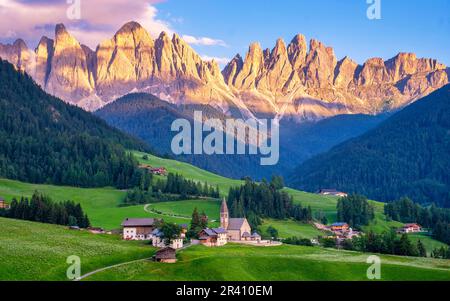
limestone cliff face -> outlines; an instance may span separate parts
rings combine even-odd
[[[31,76],[34,76],[35,64],[35,56],[34,52],[29,49],[26,44],[22,39],[18,39],[12,44],[5,44],[7,45],[0,44],[0,57],[6,60],[15,65],[18,70],[24,71],[28,72]]]
[[[367,113],[374,114],[387,110],[397,109],[449,83],[450,71],[446,66],[433,59],[418,58],[412,53],[401,53],[386,61],[380,58],[370,58],[360,66],[349,57],[337,59],[332,48],[312,38],[308,45],[303,35],[296,35],[287,46],[281,38],[277,40],[273,48],[263,50],[259,43],[252,43],[243,59],[239,53],[221,70],[215,61],[205,61],[184,41],[176,34],[171,36],[163,32],[154,40],[142,26],[135,22],[129,22],[120,28],[112,38],[101,43],[95,51],[80,43],[60,24],[56,26],[54,39],[43,37],[34,51],[30,50],[20,38],[14,44],[0,45],[0,57],[11,62],[20,70],[28,72],[47,91],[67,101],[78,105],[88,110],[94,110],[130,92],[146,92],[172,103],[193,103],[208,104],[230,114],[238,112],[247,117],[262,116],[292,117],[297,120],[318,119],[345,113]]]
[[[47,91],[63,99],[81,99],[90,96],[94,91],[94,83],[90,79],[88,61],[86,54],[79,42],[71,35],[70,35],[62,24],[57,24],[55,31],[55,39],[50,62],[51,67],[45,87]]]

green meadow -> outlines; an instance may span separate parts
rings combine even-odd
[[[128,217],[147,217],[162,218],[167,221],[182,224],[189,223],[192,212],[196,207],[200,212],[205,211],[211,222],[211,226],[218,226],[220,200],[208,199],[189,200],[172,202],[155,203],[148,206],[146,211],[144,205],[122,207],[120,206],[127,192],[111,188],[81,188],[23,183],[18,181],[0,179],[0,195],[9,201],[13,198],[19,198],[23,196],[29,197],[36,191],[46,194],[58,201],[71,200],[80,203],[89,216],[93,226],[102,227],[108,230],[119,229],[122,221]],[[226,195],[230,187],[242,185],[242,181],[230,179],[211,173],[186,163],[168,159],[164,159],[147,154],[148,160],[143,159],[144,153],[133,152],[133,154],[140,162],[154,166],[164,166],[170,172],[182,174],[186,178],[219,186],[222,195]],[[294,202],[311,207],[314,213],[322,212],[328,219],[330,223],[336,221],[336,205],[339,197],[321,195],[299,191],[289,188],[284,189],[293,196]],[[305,238],[314,238],[323,233],[310,224],[304,224],[291,220],[284,220],[264,219],[260,229],[263,233],[270,226],[275,227],[279,233],[279,237],[285,238],[295,236]],[[383,203],[371,201],[375,209],[375,219],[362,230],[367,231],[371,230],[380,233],[394,227],[401,227],[401,223],[387,220],[383,212]],[[429,254],[434,247],[441,246],[441,244],[428,236],[422,237]]]
[[[95,235],[85,231],[70,230],[66,227],[11,219],[0,218],[0,258],[0,280],[67,280],[66,271],[69,266],[66,262],[68,256],[77,255],[81,261],[81,274],[100,268],[127,261],[151,257],[154,251],[152,247],[141,242],[122,241],[118,235]]]
[[[366,262],[369,255],[355,252],[342,251],[317,247],[308,247],[284,245],[275,247],[258,247],[229,244],[223,247],[211,248],[200,246],[193,246],[178,252],[178,262],[174,264],[168,264],[146,261],[114,268],[92,275],[84,280],[110,281],[119,280],[137,281],[154,280],[198,281],[216,280],[235,281],[244,280],[248,281],[305,280],[368,280],[366,274],[369,266]],[[381,280],[450,280],[450,262],[445,260],[400,257],[396,256],[381,256]]]

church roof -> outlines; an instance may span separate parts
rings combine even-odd
[[[226,229],[231,230],[240,230],[242,226],[246,220],[246,218],[229,218],[228,228]]]
[[[223,213],[225,212],[228,213],[228,209],[227,204],[225,198],[224,198],[221,205],[220,212]]]

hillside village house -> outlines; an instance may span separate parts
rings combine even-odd
[[[348,195],[347,193],[338,191],[335,189],[321,189],[316,193],[323,195],[327,195],[343,197],[347,197]]]
[[[335,232],[336,231],[344,232],[349,230],[349,225],[347,223],[341,222],[336,222],[338,223],[333,223],[330,227],[331,231]]]
[[[123,239],[128,240],[152,240],[152,233],[155,229],[157,220],[152,218],[127,218],[122,222],[123,232]]]
[[[202,230],[199,235],[199,240],[201,244],[212,247],[213,246],[222,246],[226,244],[227,242],[227,232],[225,229],[221,228],[215,228],[211,229],[207,228]]]
[[[172,248],[168,247],[166,248],[164,248],[157,251],[153,258],[155,259],[153,260],[157,262],[168,263],[174,263],[177,261],[176,256],[176,250]]]
[[[7,204],[5,200],[1,197],[0,198],[0,209],[9,209],[9,204]]]
[[[407,223],[409,224],[405,224],[402,228],[398,229],[398,232],[401,233],[413,233],[422,232],[423,230],[422,228],[419,224],[415,223]]]
[[[151,234],[152,246],[162,248],[166,247],[166,242],[164,238],[164,233],[159,229],[154,229]],[[180,233],[180,237],[171,240],[169,246],[174,249],[179,249],[183,248],[183,240],[182,233]]]

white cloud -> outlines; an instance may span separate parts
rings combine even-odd
[[[207,37],[196,37],[188,35],[183,35],[182,38],[188,43],[194,45],[213,46],[220,46],[227,47],[227,44],[222,40],[209,38]]]
[[[11,40],[11,38],[23,38],[33,48],[43,34],[53,38],[55,24],[60,23],[65,24],[68,30],[82,43],[94,49],[102,41],[110,38],[125,23],[131,21],[137,21],[155,38],[163,31],[172,34],[174,30],[170,23],[158,17],[158,9],[153,5],[164,0],[81,0],[80,20],[72,20],[68,18],[67,11],[71,4],[67,4],[65,0],[37,0],[33,2],[28,0],[0,0],[0,40]],[[205,37],[198,38],[188,35],[190,45],[225,45],[224,41]],[[181,22],[182,18],[178,18],[176,22]],[[171,23],[177,23],[171,19]]]
[[[217,57],[205,55],[203,55],[201,56],[202,60],[206,61],[210,61],[214,60],[215,61],[220,65],[225,65],[229,63],[230,61],[230,59],[226,57]]]

